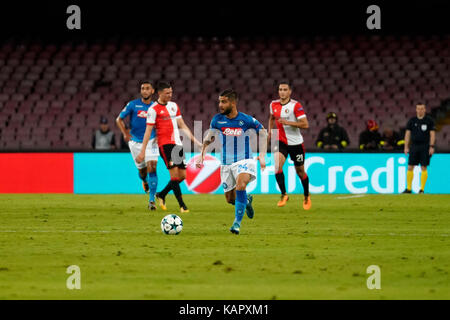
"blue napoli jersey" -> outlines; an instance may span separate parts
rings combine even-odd
[[[210,128],[218,130],[222,140],[222,163],[228,165],[244,159],[248,159],[252,158],[252,151],[250,138],[253,133],[258,133],[263,127],[259,121],[249,115],[239,112],[235,118],[230,119],[221,114],[216,114],[213,118],[211,122]]]
[[[130,118],[130,125],[131,129],[130,132],[132,140],[138,142],[142,142],[145,133],[146,127],[147,112],[149,108],[154,102],[150,102],[150,104],[145,104],[141,99],[137,99],[129,102],[124,108],[121,112],[119,116],[123,119],[129,116]],[[156,128],[153,128],[151,138],[152,140],[156,135]]]

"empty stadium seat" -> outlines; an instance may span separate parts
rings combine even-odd
[[[90,149],[90,137],[97,127],[100,115],[107,115],[111,127],[116,131],[114,119],[129,100],[139,96],[139,81],[143,79],[158,80],[162,78],[174,82],[174,99],[180,106],[187,124],[199,119],[208,123],[217,110],[217,96],[220,91],[230,87],[236,89],[240,95],[239,107],[265,123],[268,116],[268,106],[271,100],[278,98],[276,84],[282,79],[289,80],[293,86],[293,98],[302,101],[312,126],[305,134],[306,148],[312,147],[319,130],[325,125],[324,117],[327,112],[335,111],[350,135],[351,147],[357,147],[358,135],[367,117],[372,117],[380,123],[386,118],[402,127],[414,112],[414,102],[423,101],[432,109],[450,96],[449,38],[444,36],[428,37],[396,36],[345,36],[340,37],[317,37],[313,39],[277,38],[195,38],[171,39],[150,41],[107,39],[96,44],[70,43],[59,45],[41,43],[21,44],[10,41],[0,47],[0,146],[6,148],[63,148]],[[437,143],[441,148],[446,146],[450,137],[448,126],[438,133]],[[25,122],[31,128],[20,131]]]

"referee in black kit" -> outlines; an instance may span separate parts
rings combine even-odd
[[[424,103],[418,103],[416,106],[416,110],[417,116],[410,119],[406,126],[404,152],[409,155],[407,178],[407,189],[402,193],[411,193],[414,173],[413,172],[414,166],[421,164],[421,187],[419,193],[424,193],[424,190],[428,174],[427,171],[427,167],[430,163],[430,159],[434,152],[435,136],[435,125],[434,121],[430,116],[426,115],[426,107]]]

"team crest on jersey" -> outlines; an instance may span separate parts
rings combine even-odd
[[[147,111],[141,110],[140,109],[137,113],[137,116],[141,118],[146,118],[147,116]]]
[[[427,129],[427,125],[426,124],[422,124],[421,127],[422,131],[426,131]]]
[[[288,114],[289,113],[289,109],[285,109],[285,113]]]
[[[228,128],[222,128],[222,133],[227,136],[241,136],[243,132],[243,129],[241,128],[232,128],[226,127]]]
[[[244,123],[241,119],[239,122],[240,127],[241,126],[245,125],[244,124]]]
[[[174,107],[171,108],[172,112],[176,112],[176,108]]]

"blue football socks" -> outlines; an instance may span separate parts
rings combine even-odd
[[[246,208],[247,202],[247,197],[246,190],[236,190],[235,212],[235,222],[236,222],[240,225],[241,222]]]
[[[157,188],[158,180],[158,178],[156,172],[151,172],[148,174],[149,180],[149,188],[150,188],[149,192],[150,196],[149,201],[155,201],[155,196]]]

